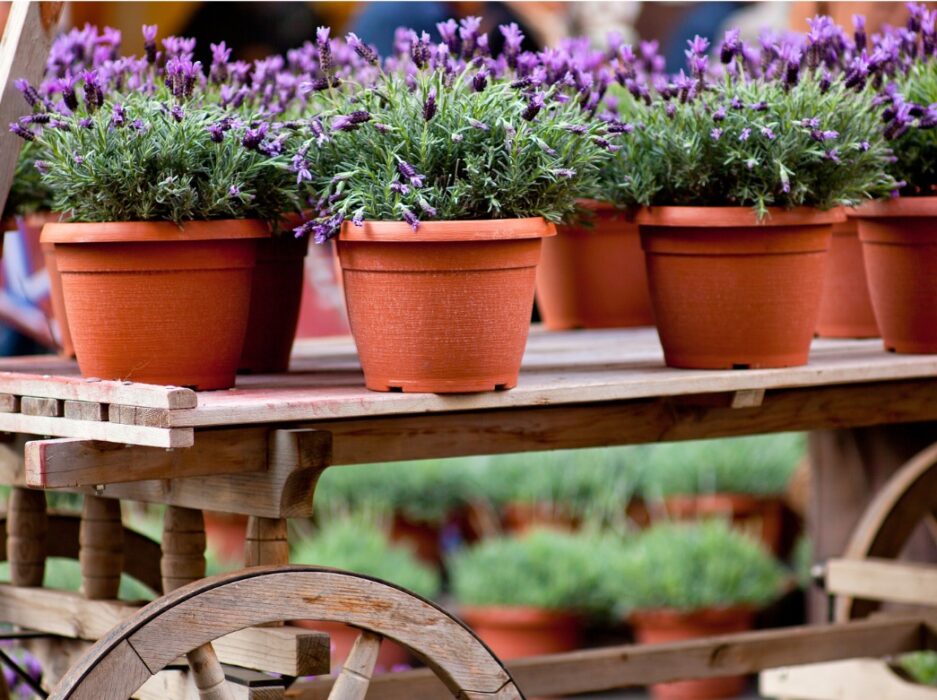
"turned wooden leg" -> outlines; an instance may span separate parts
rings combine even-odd
[[[287,520],[253,516],[249,516],[245,544],[245,565],[249,567],[265,565],[284,565],[289,563],[289,550]],[[282,626],[284,622],[274,622],[263,626]]]
[[[28,587],[41,587],[43,582],[47,549],[48,521],[46,507],[46,499],[44,491],[13,487],[9,503],[7,542],[7,558],[10,563],[12,585]]]
[[[205,534],[203,513],[199,510],[170,506],[165,511],[163,530],[161,570],[164,595],[181,586],[205,577]],[[226,684],[223,670],[210,642],[193,650],[186,654],[201,700],[232,700],[231,693]]]
[[[86,495],[84,499],[79,535],[79,557],[82,580],[82,592],[86,598],[96,600],[117,598],[123,566],[123,529],[121,515],[121,505],[119,500]]]

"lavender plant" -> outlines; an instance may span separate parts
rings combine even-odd
[[[461,220],[539,216],[559,223],[574,210],[575,199],[595,181],[601,164],[613,149],[605,125],[588,117],[566,91],[567,83],[549,79],[548,70],[535,55],[518,52],[523,37],[514,25],[500,27],[506,39],[505,53],[495,58],[487,55],[488,36],[478,32],[478,21],[470,17],[457,26],[453,21],[439,25],[442,42],[434,46],[427,35],[403,32],[398,35],[399,54],[382,64],[373,50],[350,35],[349,43],[375,70],[371,83],[354,86],[352,100],[326,89],[333,109],[310,122],[310,134],[296,154],[292,169],[320,195],[317,217],[298,229],[298,233],[313,233],[320,243],[336,234],[346,219],[359,225],[366,219],[407,221],[416,232],[422,220]],[[327,37],[320,37],[320,51],[327,50]]]
[[[26,215],[38,212],[51,210],[53,196],[51,190],[42,180],[41,174],[35,165],[38,149],[34,143],[26,142],[22,149],[16,165],[10,191],[4,207],[3,218]]]
[[[881,127],[875,92],[862,81],[851,80],[847,70],[833,71],[841,58],[840,35],[825,18],[818,19],[802,47],[793,42],[771,46],[756,57],[744,47],[737,30],[728,31],[719,49],[722,71],[710,66],[708,41],[697,36],[686,51],[688,67],[669,80],[655,79],[651,88],[637,76],[632,55],[620,50],[616,73],[620,84],[617,114],[607,115],[611,129],[625,133],[619,153],[605,172],[598,196],[625,206],[681,205],[704,206],[751,206],[763,217],[770,207],[815,207],[821,209],[856,205],[866,199],[889,194],[898,184],[886,171],[891,155]]]

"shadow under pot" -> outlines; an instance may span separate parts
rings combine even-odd
[[[790,210],[770,208],[763,220],[749,207],[661,207],[643,209],[637,214],[657,328],[668,367],[704,369],[736,369],[786,367],[806,365],[818,317],[827,253],[832,235],[832,225],[845,219],[842,210],[821,211],[807,207]]]
[[[868,202],[857,208],[856,212],[872,303],[886,350],[900,353],[937,353],[937,243],[937,197],[900,197],[892,200]]]
[[[586,213],[581,224],[559,226],[557,236],[544,240],[542,257],[537,274],[537,303],[546,328],[553,330],[581,328],[615,328],[651,326],[654,322],[647,282],[644,254],[641,247],[637,226],[627,213],[610,204],[593,200],[580,200],[579,205]]]
[[[305,263],[309,242],[308,237],[296,238],[289,230],[275,237],[258,240],[251,292],[247,331],[239,364],[239,372],[257,374],[287,372],[300,314],[305,268]]]
[[[257,239],[269,236],[267,224],[252,220],[189,221],[181,227],[169,222],[59,223],[45,225],[41,242],[53,244],[72,338],[82,376],[197,388],[203,390],[233,387],[246,329]]]
[[[858,234],[858,224],[855,218],[850,217],[845,222],[834,225],[816,332],[817,336],[831,338],[875,338],[881,336],[876,322],[869,291],[861,243]]]
[[[360,228],[348,222],[343,225],[338,244],[348,316],[368,388],[377,391],[460,393],[509,389],[516,385],[528,334],[533,303],[536,266],[540,257],[541,239],[555,234],[554,226],[541,218],[423,222],[415,233],[405,222],[366,221]]]

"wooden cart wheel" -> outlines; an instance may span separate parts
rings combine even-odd
[[[123,572],[146,586],[158,594],[161,590],[160,560],[161,552],[160,544],[146,536],[124,526],[123,531],[124,553]],[[47,556],[79,560],[79,535],[81,523],[81,515],[55,512],[48,514],[48,545]],[[7,532],[7,515],[0,515],[0,542],[5,541]],[[0,561],[7,561],[6,549],[0,545]]]
[[[897,558],[920,523],[931,525],[937,512],[937,442],[916,455],[898,470],[878,493],[864,513],[856,527],[844,553],[845,559],[884,558]],[[875,601],[860,600],[848,596],[837,596],[835,603],[834,614],[837,621],[845,621],[866,616],[878,609],[882,603]]]
[[[239,629],[281,620],[308,619],[345,623],[362,630],[329,696],[330,700],[362,700],[366,694],[382,638],[387,637],[404,646],[429,666],[456,697],[465,700],[524,698],[504,666],[467,627],[435,605],[393,585],[363,576],[320,567],[300,566],[257,567],[197,581],[148,604],[98,642],[65,675],[49,696],[53,700],[124,700],[132,695],[147,679],[189,651]]]

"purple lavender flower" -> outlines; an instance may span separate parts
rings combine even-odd
[[[679,73],[674,77],[672,85],[680,99],[681,103],[686,103],[693,95],[696,83],[693,79],[689,78],[681,68]]]
[[[418,173],[416,170],[411,164],[404,160],[398,158],[397,169],[401,176],[402,176],[408,180],[410,185],[416,188],[420,188],[423,186],[424,176]]]
[[[833,148],[825,152],[825,158],[837,164],[841,163],[839,156],[838,148]]]
[[[373,48],[366,44],[354,33],[347,33],[346,40],[348,44],[363,60],[372,65],[377,65],[379,61],[379,56]]]
[[[249,150],[257,150],[265,137],[269,127],[268,123],[263,121],[258,124],[256,128],[251,128],[246,130],[242,138],[242,145]]]
[[[475,92],[481,92],[485,90],[488,84],[488,74],[487,69],[483,68],[473,76],[472,82],[473,88]]]
[[[430,36],[425,31],[418,39],[414,32],[411,46],[411,59],[417,68],[421,68],[428,64],[431,59]]]
[[[404,206],[401,206],[401,212],[404,219],[410,226],[413,232],[417,232],[419,228],[420,224],[419,219],[415,216],[411,210]]]
[[[820,91],[825,94],[830,88],[832,84],[832,76],[828,71],[824,70],[821,76],[819,84]]]
[[[730,107],[735,110],[740,110],[745,106],[741,100],[738,96],[734,96],[730,102]]]
[[[721,106],[713,112],[712,117],[713,121],[718,123],[719,122],[724,121],[727,115],[726,107]]]
[[[241,192],[240,188],[236,185],[231,185],[228,192],[229,197],[233,199],[237,199],[241,197]]]
[[[46,174],[50,171],[50,167],[48,163],[44,161],[40,160],[35,160],[34,165],[37,171],[41,174]]]
[[[854,31],[854,37],[855,49],[858,54],[862,52],[867,48],[866,20],[863,15],[852,15],[852,20]]]
[[[481,25],[481,18],[477,16],[469,16],[460,20],[459,37],[461,41],[461,56],[467,60],[471,58],[476,52],[478,36]]]
[[[55,88],[61,92],[63,101],[68,110],[74,112],[78,107],[78,100],[75,91],[76,78],[70,75],[66,75],[58,80],[55,84]]]
[[[551,171],[556,176],[562,179],[571,179],[576,177],[577,173],[575,169],[567,168],[558,168]]]
[[[211,141],[217,143],[223,142],[225,130],[222,128],[221,124],[216,123],[209,125],[206,129],[210,136]]]
[[[143,25],[142,29],[142,33],[144,40],[144,49],[147,61],[151,65],[156,63],[157,59],[157,48],[155,39],[157,34],[157,25]]]
[[[86,117],[79,120],[79,126],[86,129],[91,129],[93,125],[93,121],[89,118]]]
[[[317,141],[317,145],[321,147],[322,145],[330,140],[328,135],[321,122],[318,116],[309,121],[309,127]]]
[[[225,42],[223,41],[218,44],[211,43],[210,47],[212,52],[212,60],[209,72],[209,76],[212,82],[216,84],[222,84],[228,77],[228,62],[230,59],[231,49],[227,47]]]
[[[426,122],[430,121],[435,115],[437,111],[437,104],[436,99],[437,95],[437,91],[435,87],[431,87],[427,94],[423,104],[423,117]]]
[[[688,49],[684,52],[687,58],[687,63],[691,73],[698,79],[702,80],[705,73],[708,69],[708,58],[707,53],[709,46],[709,40],[696,34],[693,40],[688,40]]]
[[[716,127],[711,130],[710,135],[711,139],[715,141],[719,141],[724,132],[723,129]]]
[[[761,135],[765,138],[769,140],[775,140],[776,136],[775,132],[769,127],[762,127],[760,131]]]
[[[318,27],[316,33],[316,43],[318,51],[319,65],[320,69],[326,76],[330,76],[333,72],[332,53],[330,37],[330,27]]]
[[[740,29],[736,28],[725,31],[724,38],[720,50],[720,59],[723,64],[729,64],[739,52],[741,47],[740,33]]]
[[[425,214],[430,217],[437,217],[437,212],[436,208],[432,207],[424,198],[420,197],[418,200],[418,203]]]
[[[764,101],[760,101],[749,105],[749,109],[756,112],[762,112],[767,111],[768,107],[768,103]]]
[[[461,52],[461,41],[459,37],[459,27],[457,23],[454,19],[450,19],[443,23],[437,23],[436,27],[443,41],[447,46],[449,50],[452,54],[457,55]]]
[[[356,129],[361,125],[371,120],[371,114],[364,110],[358,110],[346,115],[341,115],[334,118],[332,122],[332,131],[352,131]]]
[[[122,104],[118,103],[114,103],[112,110],[112,114],[110,122],[111,126],[116,127],[120,127],[124,125],[126,120],[126,111]]]
[[[676,105],[672,102],[668,102],[666,105],[665,110],[667,117],[674,119],[676,112]]]
[[[926,109],[924,113],[920,118],[918,124],[919,128],[926,129],[934,128],[937,124],[937,103],[931,103]]]
[[[359,228],[363,226],[364,218],[365,213],[363,208],[359,208],[354,214],[352,220],[353,225]]]
[[[470,126],[476,129],[483,131],[489,131],[489,126],[481,121],[471,118],[467,121],[469,121]]]
[[[174,105],[171,110],[171,114],[173,118],[177,123],[183,121],[184,117],[184,112],[183,108],[179,105]]]
[[[580,135],[587,133],[588,129],[585,124],[567,124],[562,127],[568,132]],[[487,127],[484,128],[487,130]]]
[[[509,66],[513,68],[517,66],[517,56],[519,55],[525,37],[523,33],[519,28],[517,24],[513,22],[507,25],[500,25],[499,30],[504,39],[503,53]]]
[[[391,191],[395,192],[401,195],[405,195],[409,194],[410,190],[409,186],[394,179],[389,186]]]
[[[915,33],[920,31],[922,21],[927,11],[927,7],[920,3],[908,2],[906,6],[909,12],[909,17],[907,23],[907,27],[910,32]]]
[[[869,150],[871,146],[869,142],[867,141],[864,141],[860,142],[859,147],[860,151],[865,152]]]
[[[97,71],[85,71],[82,76],[85,84],[84,89],[84,98],[86,106],[89,112],[93,112],[99,107],[103,105],[104,97],[100,82],[100,79]]]
[[[35,138],[35,134],[30,130],[25,128],[18,123],[9,123],[9,132],[27,141],[33,141]]]
[[[525,121],[532,121],[542,109],[545,103],[545,95],[541,92],[536,92],[531,97],[524,111],[521,116]]]
[[[380,133],[384,134],[392,132],[394,129],[390,126],[386,124],[378,122],[373,122],[372,124],[374,129]]]
[[[634,130],[634,126],[631,124],[618,121],[613,121],[608,123],[607,128],[608,133],[613,134],[631,134]]]
[[[41,98],[35,88],[30,84],[28,80],[22,79],[18,79],[14,81],[15,88],[20,91],[29,106],[34,108],[37,106],[42,107],[43,105]]]
[[[746,127],[742,129],[738,141],[743,142],[747,141],[750,137],[751,133],[751,128]]]

